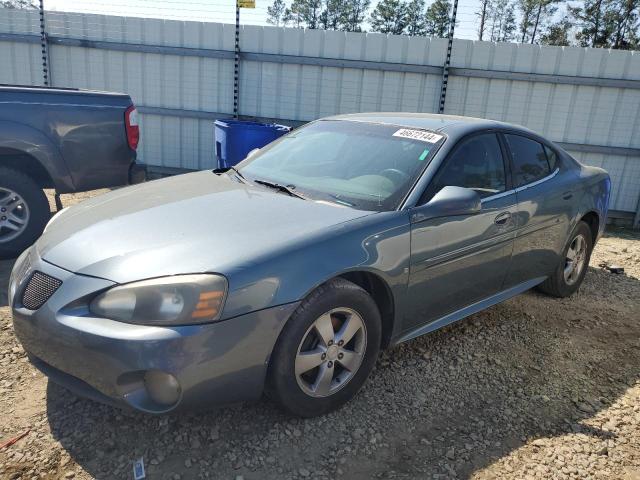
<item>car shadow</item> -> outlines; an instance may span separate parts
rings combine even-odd
[[[51,432],[77,464],[97,479],[130,477],[133,459],[144,457],[149,479],[180,474],[184,478],[261,478],[305,477],[314,472],[322,478],[369,478],[388,471],[404,478],[429,478],[436,474],[467,478],[536,439],[579,433],[601,443],[616,436],[606,425],[606,412],[640,377],[640,350],[638,346],[640,323],[631,310],[640,290],[640,280],[624,275],[614,275],[591,267],[581,291],[569,299],[554,299],[532,291],[505,302],[440,331],[393,348],[382,355],[371,378],[357,398],[338,411],[317,419],[293,419],[267,401],[200,413],[155,417],[105,406],[77,397],[49,381],[47,392],[47,414]]]
[[[8,306],[8,284],[11,271],[15,262],[15,258],[11,260],[0,260],[0,308]]]

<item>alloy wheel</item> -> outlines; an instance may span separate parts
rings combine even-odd
[[[317,318],[304,335],[295,358],[295,373],[298,384],[305,393],[314,397],[326,397],[333,394],[345,386],[354,376],[362,363],[366,349],[366,326],[361,316],[354,310],[347,308],[335,308]]]
[[[585,266],[587,258],[587,243],[583,235],[577,235],[572,241],[567,252],[565,261],[564,274],[565,282],[569,285],[574,285],[578,280]]]
[[[6,243],[20,236],[26,228],[28,224],[30,216],[29,208],[21,196],[15,192],[6,188],[0,187],[0,243]]]

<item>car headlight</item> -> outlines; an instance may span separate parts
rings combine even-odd
[[[223,276],[211,274],[196,274],[165,277],[136,282],[114,287],[97,296],[90,304],[89,308],[93,315],[124,322],[147,325],[184,325],[205,323],[217,320],[221,314],[227,288],[227,280]]]

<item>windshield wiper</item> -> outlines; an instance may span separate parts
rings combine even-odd
[[[277,190],[281,192],[289,195],[295,197],[305,200],[310,200],[306,196],[294,191],[295,186],[285,186],[280,184],[267,181],[263,180],[254,180],[254,183],[258,184]]]
[[[213,173],[218,174],[226,173],[230,171],[232,171],[242,180],[246,183],[248,183],[247,179],[244,176],[235,166],[230,166],[225,168],[219,169],[215,169],[214,168]]]
[[[348,201],[344,200],[339,194],[329,194],[329,196],[335,200],[335,202],[339,203],[339,204],[351,207],[355,207],[356,205],[355,203]]]

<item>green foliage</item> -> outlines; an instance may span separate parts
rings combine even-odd
[[[518,9],[520,13],[520,23],[519,27],[520,39],[520,43],[524,43],[529,41],[529,32],[531,31],[534,21],[535,14],[539,0],[516,0]]]
[[[424,36],[426,33],[426,23],[425,0],[410,0],[406,6],[406,22],[405,33],[412,36]]]
[[[515,10],[515,3],[511,0],[493,0],[488,6],[486,34],[488,33],[488,40],[498,42],[508,42],[513,40],[517,28]]]
[[[540,43],[547,45],[577,45],[621,49],[640,49],[640,0],[525,0],[481,0],[477,13],[479,39],[500,42]],[[450,28],[452,5],[452,0],[275,0],[267,10],[269,24],[355,32],[362,31],[365,20],[368,14],[371,31],[398,35],[447,37]],[[31,0],[0,0],[0,5],[12,8],[28,8],[33,5]]]
[[[585,0],[582,6],[573,7],[569,7],[569,11],[575,20],[579,29],[575,37],[581,46],[605,46],[607,43],[607,38],[608,34],[605,30],[603,18],[606,5],[604,0]]]
[[[30,0],[0,0],[0,7],[4,8],[17,9],[35,9],[39,7],[32,1]]]
[[[448,0],[435,0],[427,9],[425,17],[425,28],[427,35],[435,36],[444,38],[444,37],[448,36],[451,20],[451,15],[452,3]]]
[[[381,0],[376,6],[371,15],[370,21],[373,31],[388,34],[403,34],[407,24],[407,4],[400,0]]]
[[[485,33],[486,32],[489,19],[490,12],[492,5],[491,0],[481,0],[479,9],[476,13],[479,22],[478,27],[478,40],[486,40]]]
[[[582,6],[570,7],[569,11],[575,19],[578,27],[576,38],[579,44],[583,46],[599,47],[621,49],[638,49],[640,45],[639,37],[640,33],[639,18],[640,0],[585,0]]]
[[[304,27],[312,29],[320,29],[350,31],[355,32],[362,31],[362,24],[366,16],[371,0],[293,0],[289,8],[285,7],[282,17],[282,24],[299,28]],[[268,9],[269,23],[276,24],[276,16],[272,14],[272,9],[276,9],[276,3],[284,2],[284,0],[275,0],[273,5]]]
[[[611,33],[609,40],[609,45],[615,49],[640,49],[640,0],[619,0],[613,2],[611,6],[605,14],[605,23]]]
[[[343,0],[344,5],[343,17],[341,23],[341,29],[345,31],[356,32],[362,31],[362,24],[366,17],[367,12],[371,3],[371,0]]]
[[[285,16],[287,9],[284,0],[274,0],[273,4],[267,8],[267,22],[273,25],[278,26],[284,24]]]
[[[548,30],[558,8],[558,4],[565,0],[516,0],[521,15],[519,29],[521,43],[536,43],[540,40],[541,32]]]
[[[447,37],[449,28],[452,3],[448,0],[435,0],[425,11],[425,0],[381,0],[372,13],[370,21],[373,31],[393,34],[424,35]]]
[[[325,0],[324,2],[323,9],[320,15],[320,24],[323,29],[336,30],[340,29],[341,26],[345,17],[347,3],[340,0]]]
[[[571,45],[570,34],[572,27],[572,22],[566,18],[563,19],[548,26],[547,31],[541,36],[540,41],[543,45],[563,46],[567,46]]]
[[[285,23],[298,27],[302,27],[303,26],[310,29],[316,29],[321,28],[320,18],[322,9],[322,0],[293,0],[290,8],[286,10],[284,18]]]

